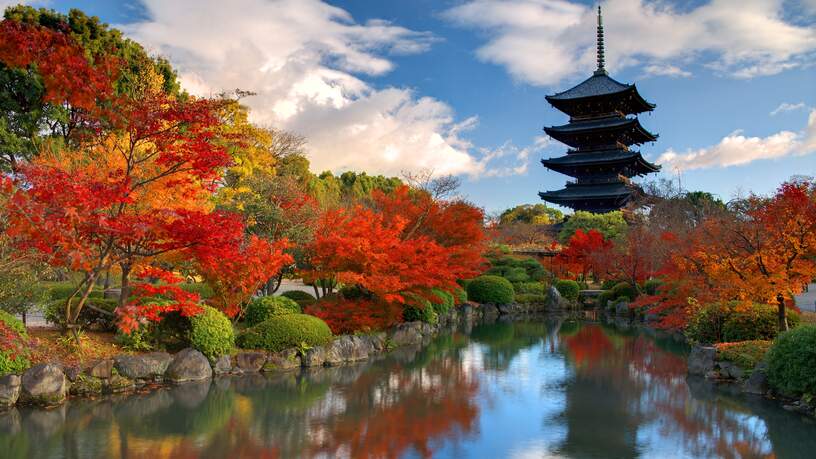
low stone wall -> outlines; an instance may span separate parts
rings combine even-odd
[[[18,404],[30,404],[48,407],[60,405],[69,397],[91,397],[107,394],[124,393],[149,385],[175,384],[205,380],[219,374],[249,374],[273,371],[287,371],[304,368],[337,366],[364,360],[402,346],[420,345],[429,341],[431,337],[463,320],[472,322],[485,316],[485,311],[493,309],[470,303],[450,310],[447,314],[441,316],[438,324],[434,326],[420,322],[402,323],[385,332],[368,335],[345,335],[336,337],[330,344],[312,348],[302,354],[295,349],[273,352],[246,350],[223,356],[212,362],[196,349],[188,348],[173,355],[161,351],[139,354],[123,354],[110,359],[99,360],[85,367],[67,367],[57,363],[44,363],[33,366],[20,375],[8,375],[0,378],[0,409],[7,409]]]

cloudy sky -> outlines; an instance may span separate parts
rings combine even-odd
[[[258,93],[247,101],[256,121],[306,135],[314,172],[356,170],[396,175],[405,170],[429,169],[463,176],[463,193],[490,212],[522,203],[538,203],[537,191],[561,188],[566,177],[542,168],[539,159],[563,154],[565,147],[546,138],[541,126],[565,123],[566,117],[548,105],[543,96],[566,89],[588,77],[594,68],[595,2],[580,0],[328,0],[123,0],[117,1],[49,0],[46,6],[66,12],[75,6],[114,25],[175,65],[188,92],[205,95],[238,88]],[[637,82],[640,92],[658,108],[640,121],[660,138],[640,149],[646,157],[663,165],[662,177],[680,180],[685,188],[715,192],[724,198],[748,191],[766,193],[794,174],[816,175],[816,0],[603,0],[608,71],[621,82]]]

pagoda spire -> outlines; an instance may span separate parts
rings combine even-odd
[[[597,63],[598,67],[594,74],[606,74],[605,66],[604,49],[604,33],[602,19],[601,7],[602,6],[598,5],[597,28]]]

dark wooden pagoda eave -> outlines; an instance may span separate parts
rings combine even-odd
[[[616,124],[604,125],[593,125],[589,123],[579,122],[571,122],[566,125],[547,127],[546,125],[543,129],[549,136],[563,143],[577,148],[585,144],[581,139],[588,136],[595,136],[599,133],[614,132],[619,132],[618,140],[627,145],[640,144],[656,140],[659,136],[650,132],[642,126],[637,118],[624,118],[626,122],[617,122]],[[588,124],[585,128],[580,127],[581,124]]]
[[[570,116],[577,116],[581,115],[583,111],[582,107],[588,104],[617,106],[619,110],[625,114],[636,114],[653,111],[656,107],[656,105],[645,100],[638,91],[635,84],[631,84],[625,89],[621,91],[599,95],[589,95],[581,97],[567,98],[559,98],[557,94],[545,96],[545,98],[550,104],[554,108]]]

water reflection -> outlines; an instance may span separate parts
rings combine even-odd
[[[694,457],[756,458],[769,457],[803,457],[816,449],[816,426],[759,399],[747,399],[715,389],[702,380],[686,380],[683,350],[669,340],[660,340],[591,323],[551,319],[538,321],[483,325],[436,339],[424,348],[401,348],[381,360],[358,365],[301,372],[229,378],[96,401],[75,401],[53,410],[15,409],[0,416],[0,450],[3,457],[179,458],[378,457],[571,457],[579,458]]]

